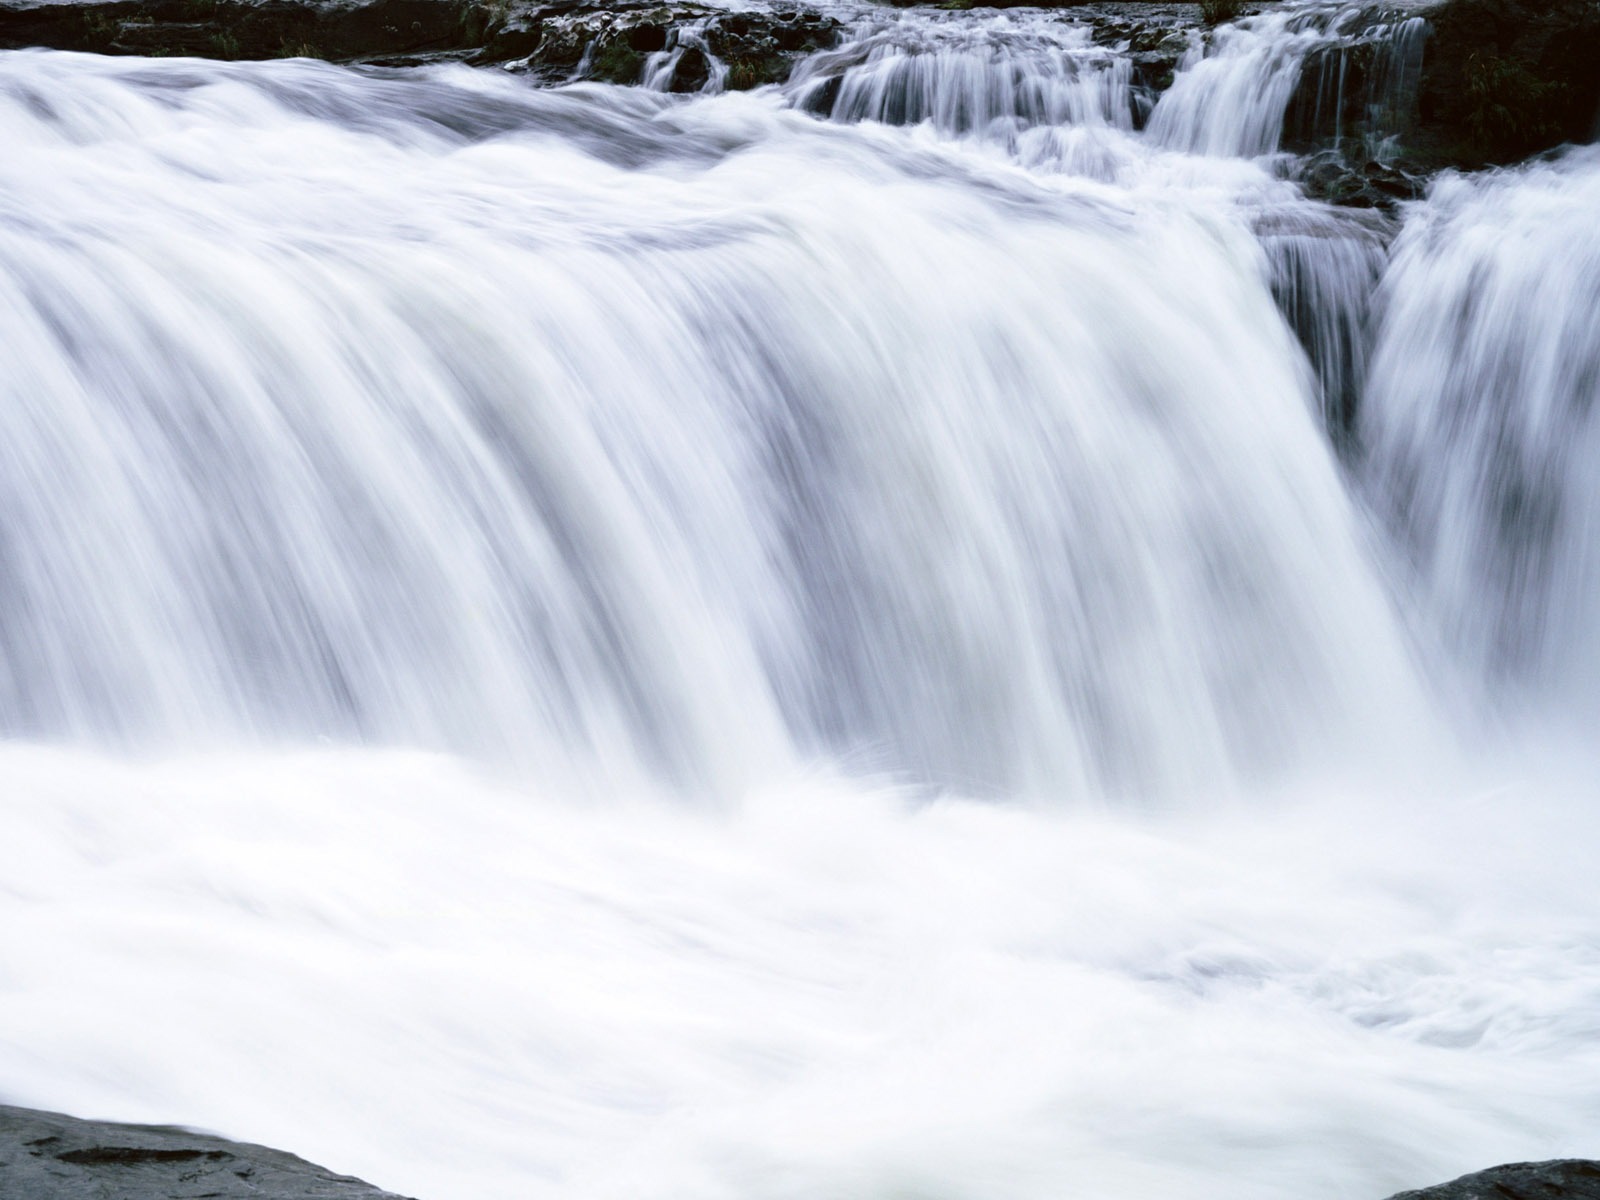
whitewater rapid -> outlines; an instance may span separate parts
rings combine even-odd
[[[1600,370],[1592,324],[1599,158],[1590,150],[1483,179],[1447,179],[1393,225],[1307,201],[1276,141],[1299,61],[1341,26],[1288,12],[1225,31],[1147,114],[1119,54],[1047,14],[869,14],[780,88],[690,97],[588,84],[541,91],[500,72],[106,59],[38,51],[0,54],[0,778],[0,1099],[94,1116],[185,1123],[274,1144],[425,1200],[543,1197],[1380,1197],[1496,1161],[1597,1153],[1600,907],[1586,850],[1594,838],[1594,474],[1583,465]]]

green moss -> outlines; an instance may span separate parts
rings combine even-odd
[[[241,51],[240,41],[231,33],[225,31],[211,35],[208,41],[213,57],[226,60],[233,60],[239,58]]]
[[[96,50],[105,48],[114,42],[120,31],[120,23],[102,13],[90,12],[83,16],[85,44],[87,48]]]
[[[458,13],[458,26],[465,46],[483,47],[505,25],[511,10],[510,0],[484,0],[484,2],[466,3],[461,6]]]
[[[597,45],[591,58],[588,73],[590,78],[621,84],[637,83],[642,67],[642,58],[620,38],[606,38]]]
[[[1201,0],[1199,5],[1202,20],[1210,27],[1233,21],[1240,16],[1244,8],[1244,0]]]
[[[1490,154],[1516,154],[1554,138],[1557,128],[1552,114],[1563,98],[1563,85],[1539,78],[1525,64],[1514,58],[1480,52],[1469,55],[1464,66],[1465,128],[1478,148]]]

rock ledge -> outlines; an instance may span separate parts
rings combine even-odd
[[[1567,1159],[1532,1163],[1506,1164],[1459,1178],[1451,1182],[1395,1195],[1388,1200],[1600,1200],[1600,1161]]]
[[[284,1152],[171,1127],[130,1125],[82,1120],[58,1114],[0,1105],[0,1196],[22,1200],[345,1200],[404,1200],[351,1177],[339,1175]]]

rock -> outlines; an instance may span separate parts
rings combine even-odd
[[[350,4],[324,0],[91,0],[87,3],[34,3],[0,0],[0,50],[36,46],[113,54],[186,55],[228,59],[254,59],[299,56],[348,61],[458,49],[473,39],[479,6],[469,0],[356,0]]]
[[[1301,152],[1349,140],[1370,143],[1412,132],[1416,122],[1417,88],[1426,40],[1426,27],[1393,10],[1372,10],[1365,16],[1366,31],[1338,45],[1317,48],[1307,54],[1285,116],[1283,146]]]
[[[170,1127],[129,1125],[81,1120],[58,1114],[0,1105],[0,1196],[29,1200],[197,1200],[203,1196],[217,1200],[402,1200],[359,1180],[338,1175],[286,1153]]]
[[[1388,1200],[1600,1200],[1600,1161],[1568,1159],[1533,1163],[1507,1164],[1462,1177],[1448,1183],[1397,1194]]]
[[[1337,151],[1331,150],[1299,160],[1295,177],[1308,195],[1344,207],[1391,210],[1400,202],[1419,198],[1426,191],[1429,176],[1406,169],[1399,165],[1371,160],[1349,160]]]
[[[1434,30],[1423,65],[1419,102],[1421,120],[1429,139],[1423,147],[1450,164],[1467,166],[1510,162],[1566,142],[1587,142],[1594,139],[1600,104],[1600,0],[1449,0],[1425,13]]]
[[[1134,122],[1136,128],[1142,128],[1161,93],[1171,86],[1180,61],[1198,35],[1191,10],[1185,5],[1127,5],[1125,10],[1100,8],[1084,14],[1092,23],[1092,41],[1129,56],[1134,97]]]
[[[838,30],[837,21],[806,9],[735,13],[694,4],[614,3],[610,4],[530,3],[525,0],[47,0],[0,0],[0,50],[35,46],[112,54],[183,55],[228,59],[259,59],[296,56],[402,65],[428,58],[450,57],[526,70],[554,82],[576,77],[616,83],[638,83],[650,54],[683,46],[670,85],[673,90],[697,90],[713,75],[713,57],[726,66],[725,88],[748,88],[785,79],[796,56],[832,45]]]
[[[721,82],[726,90],[742,90],[786,79],[796,57],[831,46],[838,36],[839,22],[809,9],[735,12],[690,4],[675,5],[542,8],[514,5],[502,23],[488,30],[483,49],[469,61],[502,64],[555,82],[575,77],[615,83],[641,82],[652,55],[663,54],[673,65],[668,90],[680,92],[697,91],[711,79],[717,63],[726,69]]]

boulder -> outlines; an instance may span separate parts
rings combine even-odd
[[[1600,1200],[1600,1161],[1567,1159],[1532,1163],[1507,1164],[1461,1177],[1451,1182],[1397,1194],[1388,1200]]]
[[[354,1178],[337,1174],[286,1153],[172,1127],[131,1125],[82,1120],[54,1113],[0,1105],[0,1196],[29,1200],[235,1200],[402,1200]]]

